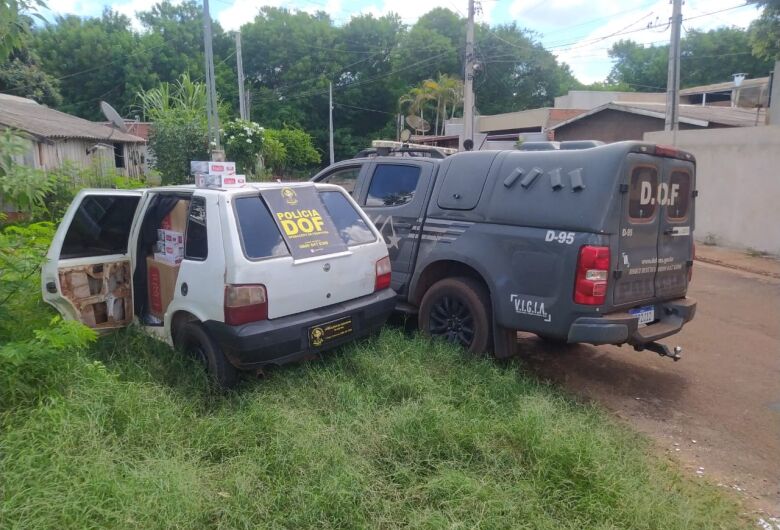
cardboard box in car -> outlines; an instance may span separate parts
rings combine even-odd
[[[179,264],[165,263],[151,257],[147,257],[147,277],[149,312],[154,316],[162,320],[166,310],[173,298],[175,290],[179,269]]]
[[[189,201],[185,200],[179,200],[174,208],[163,218],[160,228],[163,229],[184,233],[186,229]]]
[[[191,174],[196,175],[200,174],[205,175],[217,175],[219,174],[236,175],[236,169],[235,162],[197,161],[191,161]]]

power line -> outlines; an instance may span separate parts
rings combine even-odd
[[[352,109],[365,111],[379,113],[394,116],[396,116],[396,113],[389,112],[377,109],[363,107],[336,102],[334,100],[333,105],[336,106],[343,107]]]

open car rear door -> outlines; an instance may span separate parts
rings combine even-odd
[[[44,300],[54,306],[65,318],[77,320],[94,329],[111,329],[125,326],[133,320],[132,270],[129,243],[133,221],[137,213],[144,191],[134,190],[85,190],[78,194],[67,211],[57,231],[47,254],[46,261],[42,269],[42,290]]]

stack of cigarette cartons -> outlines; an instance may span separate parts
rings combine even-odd
[[[184,254],[184,234],[178,231],[162,229],[157,229],[158,239],[155,246],[154,259],[158,261],[172,265],[176,265],[180,263]]]
[[[191,161],[191,173],[194,177],[196,186],[202,188],[206,187],[221,188],[240,187],[246,184],[246,179],[244,175],[237,175],[236,172],[235,162]]]

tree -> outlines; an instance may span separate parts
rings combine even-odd
[[[151,119],[153,124],[149,139],[149,147],[154,159],[154,167],[160,172],[162,184],[184,183],[190,175],[190,160],[206,160],[208,156],[208,133],[205,112],[206,88],[203,83],[194,82],[184,73],[175,83],[162,83],[157,87],[137,93],[138,109],[146,119]]]
[[[749,29],[750,35],[750,41],[753,53],[757,57],[767,60],[776,60],[780,59],[780,0],[753,0],[754,3],[763,8],[761,16],[751,24]]]
[[[681,41],[681,87],[697,86],[731,80],[732,74],[743,72],[752,77],[766,76],[771,68],[770,61],[753,55],[750,50],[750,35],[747,31],[732,27],[728,28],[724,27],[705,32],[691,29]],[[609,54],[616,61],[608,77],[608,83],[626,85],[640,92],[656,92],[665,90],[667,77],[668,45],[646,47],[629,40],[621,40],[612,47]]]
[[[42,0],[0,0],[0,62],[4,62],[10,56],[11,52],[22,48],[32,26],[32,16],[44,20],[37,11],[48,7]]]
[[[629,86],[640,92],[656,92],[665,90],[667,76],[668,54],[668,46],[651,46],[647,47],[630,40],[619,40],[609,51],[609,55],[615,62],[607,79],[608,84],[621,84]]]
[[[63,99],[60,110],[90,119],[99,120],[104,119],[99,109],[99,100],[108,100],[122,113],[128,112],[136,92],[153,85],[154,79],[149,77],[147,68],[152,52],[140,44],[139,36],[131,30],[130,21],[127,17],[106,9],[100,18],[83,19],[73,15],[57,18],[55,22],[35,31],[32,43],[46,72],[60,79],[60,89]]]
[[[566,93],[570,88],[579,85],[567,66],[559,64],[554,56],[535,40],[535,34],[519,27],[514,23],[490,28],[482,24],[477,27],[476,36],[477,57],[480,67],[475,78],[476,106],[482,114],[492,114],[553,105],[554,97]]]

